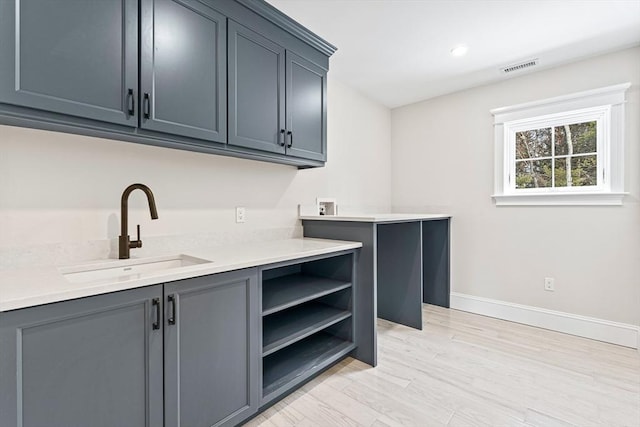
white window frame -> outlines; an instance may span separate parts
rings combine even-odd
[[[497,206],[530,205],[621,205],[625,195],[624,188],[624,115],[625,91],[630,87],[630,83],[616,85],[528,103],[493,109],[495,138],[495,161],[494,192],[492,196]],[[515,189],[515,133],[521,131],[584,122],[597,121],[597,163],[598,185],[585,187],[560,187]]]

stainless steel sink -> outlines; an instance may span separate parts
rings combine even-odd
[[[66,280],[72,283],[83,283],[113,281],[116,282],[133,280],[157,273],[212,262],[207,260],[180,254],[181,255],[135,259],[107,261],[101,263],[59,268],[60,273],[64,276]]]

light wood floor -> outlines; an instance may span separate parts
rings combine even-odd
[[[636,350],[454,310],[424,305],[424,329],[420,331],[378,320],[378,366],[374,368],[356,360],[348,358],[246,424],[250,427],[299,426],[304,427],[359,426],[381,427],[390,426],[608,426],[640,426],[640,356]]]

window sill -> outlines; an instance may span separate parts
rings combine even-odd
[[[496,194],[491,196],[495,202],[496,206],[620,206],[624,197],[627,193],[615,193],[609,192],[607,193],[562,193],[540,194]]]

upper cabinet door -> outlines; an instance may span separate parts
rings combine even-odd
[[[68,0],[45,1],[29,0],[0,1],[0,102],[119,124],[137,126],[134,99],[137,95],[138,21],[137,0],[112,0],[90,1]]]
[[[287,136],[286,142],[288,155],[315,160],[326,161],[326,134],[327,130],[326,119],[326,96],[327,90],[326,71],[313,63],[287,50],[286,59],[286,77],[287,81],[286,92]]]
[[[201,2],[193,0],[141,0],[141,128],[218,142],[226,142],[226,18]]]
[[[277,153],[284,154],[285,120],[285,49],[262,36],[230,20],[229,21],[228,61],[229,79],[229,137],[228,144]]]

